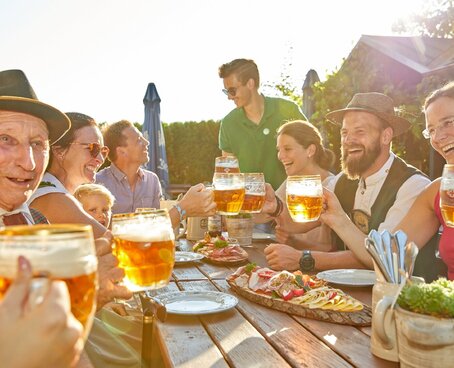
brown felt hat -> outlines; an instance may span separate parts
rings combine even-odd
[[[371,113],[379,117],[388,123],[393,129],[393,136],[395,137],[403,133],[409,129],[411,125],[409,121],[396,115],[394,109],[394,103],[391,98],[381,93],[373,92],[368,93],[358,93],[354,95],[352,99],[348,104],[346,108],[330,112],[326,115],[326,119],[335,124],[341,126],[343,119],[345,113],[351,111],[362,111]]]
[[[47,125],[49,132],[49,137],[50,145],[54,143],[65,134],[71,125],[69,118],[62,112],[55,108],[39,101],[24,72],[20,70],[8,70],[4,71],[0,71],[0,110],[10,111],[23,113],[34,116],[43,120]]]

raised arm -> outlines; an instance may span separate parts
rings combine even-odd
[[[399,224],[395,227],[393,231],[402,230],[407,234],[409,241],[413,241],[420,248],[424,246],[438,230],[441,224],[435,214],[434,209],[434,200],[440,186],[440,179],[437,179],[424,189],[415,201],[407,214]]]
[[[91,225],[93,229],[94,238],[99,238],[108,230],[85,211],[80,203],[71,195],[60,193],[49,193],[33,200],[30,205],[30,207],[34,208],[41,212],[48,219],[51,224],[66,223],[79,223]]]

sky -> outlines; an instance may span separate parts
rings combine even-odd
[[[148,83],[154,82],[161,98],[161,120],[165,122],[186,121],[219,120],[235,107],[220,90],[224,87],[217,71],[220,65],[236,58],[249,58],[255,60],[259,68],[262,85],[278,84],[282,75],[289,75],[294,86],[301,86],[309,69],[315,69],[321,80],[338,68],[362,35],[392,35],[391,26],[397,19],[418,11],[423,0],[159,0],[0,0],[0,70],[21,69],[26,73],[39,99],[64,111],[78,111],[91,116],[99,122],[113,122],[123,119],[142,123],[144,118],[143,99]],[[268,95],[278,95],[270,87],[261,90]]]

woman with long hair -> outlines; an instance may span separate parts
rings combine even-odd
[[[83,223],[92,225],[95,238],[101,237],[108,230],[83,210],[82,206],[73,195],[78,185],[94,182],[95,174],[107,156],[108,150],[103,144],[103,138],[101,132],[94,119],[81,113],[66,113],[71,121],[71,127],[63,137],[51,146],[48,167],[38,188],[32,196],[29,202],[30,207],[35,208],[46,216],[50,223]]]
[[[277,133],[277,144],[278,158],[284,166],[287,176],[302,175],[320,175],[322,182],[324,186],[328,185],[329,181],[334,179],[334,175],[329,171],[333,164],[334,160],[334,153],[323,146],[321,134],[315,126],[308,122],[300,120],[286,122],[279,129]],[[276,229],[276,239],[278,243],[283,243],[291,245],[297,248],[312,249],[331,251],[331,245],[330,239],[325,239],[321,227],[318,221],[311,226],[317,227],[303,234],[290,234],[280,228],[281,221],[288,221],[290,217],[287,210],[284,208],[274,218],[277,224]],[[286,196],[286,181],[284,181],[281,186],[277,189],[275,193],[285,208]],[[256,222],[260,222],[269,221],[272,217],[268,213],[266,217],[262,214],[257,216]]]

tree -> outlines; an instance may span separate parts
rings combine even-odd
[[[430,145],[422,139],[421,132],[424,128],[424,120],[421,113],[421,109],[425,96],[431,91],[439,87],[452,78],[448,73],[425,77],[417,86],[410,89],[403,84],[397,84],[391,80],[383,59],[375,52],[360,44],[352,52],[348,58],[348,63],[344,62],[340,69],[328,74],[324,82],[316,83],[314,87],[315,112],[310,121],[319,128],[325,141],[325,145],[335,152],[339,163],[340,151],[340,145],[339,128],[325,120],[325,115],[329,112],[344,107],[356,92],[380,91],[391,97],[399,108],[399,114],[409,120],[412,124],[411,131],[393,140],[393,151],[424,171],[429,172],[428,162]],[[421,13],[412,15],[409,20],[400,20],[393,28],[394,32],[407,32],[434,37],[454,38],[454,17],[453,0],[431,0],[426,3]],[[296,100],[294,94],[297,89],[289,85],[290,77],[284,75],[280,83],[275,84],[275,88],[288,97]]]
[[[397,23],[393,25],[393,31],[397,33],[414,32],[423,36],[450,38],[454,38],[454,13],[453,0],[431,0],[425,2],[421,13],[412,15],[407,19],[400,19]]]

